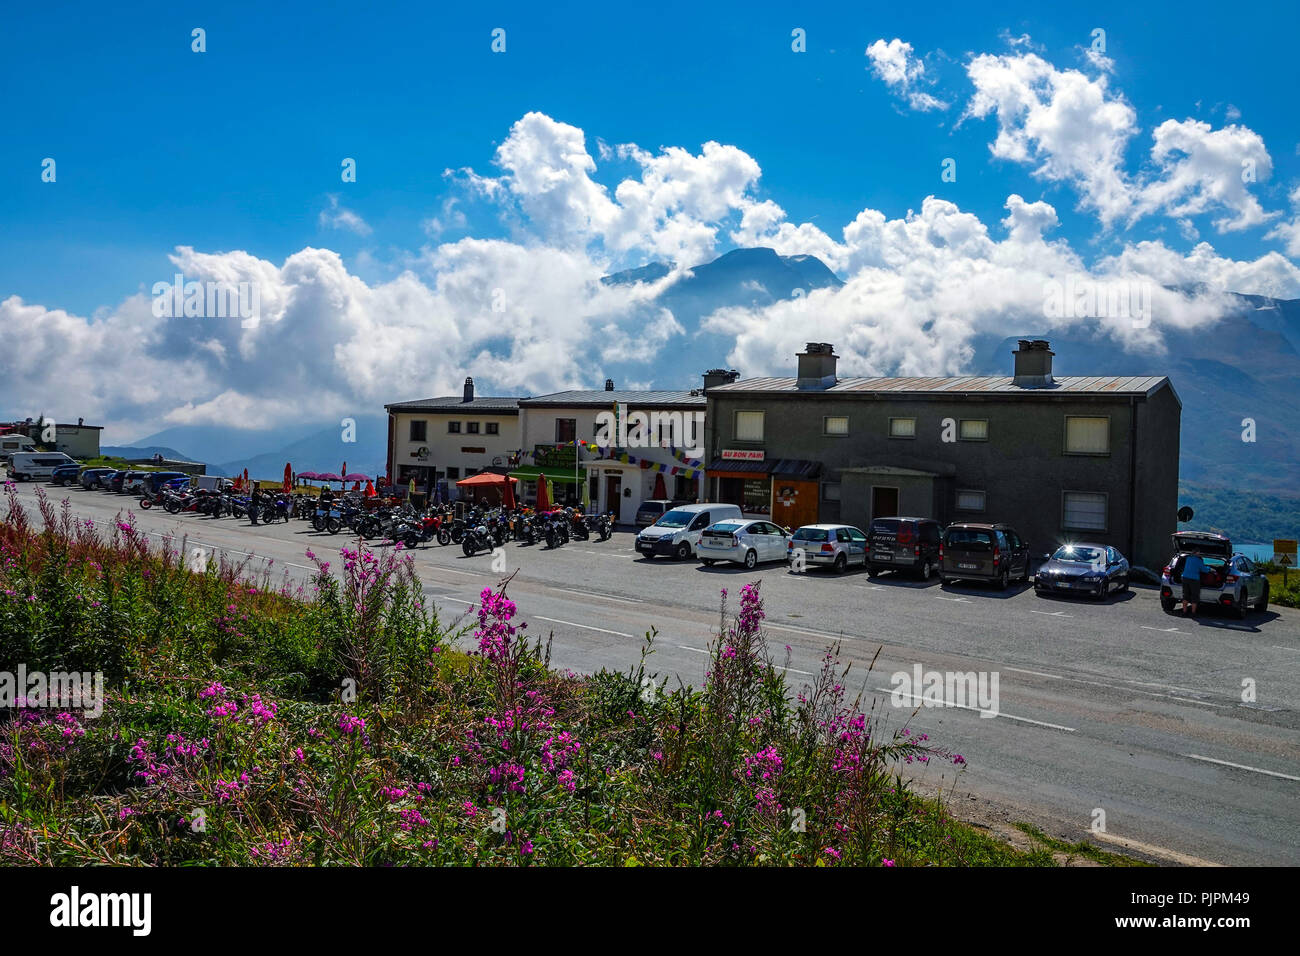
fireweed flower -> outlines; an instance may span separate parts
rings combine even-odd
[[[338,724],[339,730],[346,734],[351,734],[365,729],[366,723],[364,719],[345,714],[340,717]]]

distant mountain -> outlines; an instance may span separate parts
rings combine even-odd
[[[311,471],[337,473],[346,460],[350,472],[360,472],[373,476],[386,472],[387,434],[387,415],[382,415],[356,416],[356,442],[344,442],[341,428],[336,425],[322,428],[318,425],[315,431],[270,451],[222,462],[219,467],[228,475],[241,474],[246,467],[251,477],[278,478],[283,473],[284,465],[289,462],[295,472]]]
[[[147,458],[159,455],[166,459],[184,461],[202,461],[202,459],[192,457],[171,447],[152,445],[144,446],[102,446],[100,450],[102,455],[130,459]]]
[[[708,263],[695,266],[672,283],[645,308],[647,325],[653,322],[662,310],[668,309],[685,333],[671,337],[655,359],[656,388],[699,388],[704,370],[718,365],[735,345],[730,336],[700,330],[702,320],[717,309],[728,307],[760,308],[824,288],[836,288],[844,284],[821,260],[813,256],[782,256],[769,247],[735,249]],[[601,279],[607,286],[659,281],[672,272],[671,263],[652,263],[642,267],[612,274]],[[623,369],[616,362],[605,371],[621,381],[645,376],[644,366],[629,362]]]

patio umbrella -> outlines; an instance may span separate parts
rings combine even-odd
[[[378,493],[370,480],[367,480],[364,492],[365,497],[370,498],[376,497]]]
[[[316,480],[329,482],[342,481],[342,479],[339,475],[332,473],[322,473],[314,475]]]
[[[250,485],[249,473],[246,467],[243,472],[243,488],[247,489]]]
[[[666,489],[663,474],[659,472],[656,476],[653,495],[653,499],[663,500],[667,498]]]
[[[286,463],[283,476],[282,489],[285,493],[289,493],[292,489],[292,471],[290,463]]]
[[[307,472],[299,473],[297,478],[305,480],[319,480],[319,474],[313,471],[309,471]]]
[[[347,467],[347,463],[345,460],[339,473],[340,478],[337,480],[343,481],[347,480],[345,476],[347,476],[348,472]]]
[[[536,511],[541,512],[549,510],[551,506],[549,498],[547,480],[544,474],[539,473],[537,481],[537,496]]]
[[[368,481],[370,480],[368,475],[361,473],[346,473],[342,473],[344,481]]]

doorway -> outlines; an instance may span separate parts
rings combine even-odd
[[[872,486],[872,506],[871,515],[872,519],[898,516],[899,489],[895,487]]]
[[[606,474],[605,479],[605,500],[604,512],[614,512],[616,522],[621,521],[621,474]]]

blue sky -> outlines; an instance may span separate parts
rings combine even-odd
[[[1153,218],[1103,235],[1094,217],[1073,212],[1076,197],[1068,186],[1037,181],[1027,167],[989,158],[992,118],[952,121],[970,90],[961,66],[973,52],[1004,52],[1004,37],[1025,34],[1060,68],[1079,67],[1093,28],[1105,28],[1115,83],[1134,107],[1142,128],[1127,159],[1138,169],[1153,125],[1167,118],[1195,117],[1222,126],[1230,103],[1267,144],[1276,169],[1255,191],[1268,208],[1286,209],[1286,187],[1300,178],[1294,86],[1294,40],[1300,31],[1295,5],[1256,5],[1239,17],[1209,3],[1043,5],[912,4],[900,10],[869,9],[860,4],[730,6],[695,4],[566,6],[398,4],[380,7],[327,3],[269,8],[259,4],[158,4],[133,7],[20,5],[9,8],[0,47],[5,121],[0,146],[0,294],[89,314],[172,272],[165,256],[178,244],[212,252],[241,249],[277,262],[304,246],[327,245],[371,278],[429,240],[421,226],[453,188],[441,170],[468,166],[488,174],[494,148],[523,114],[535,109],[605,142],[697,149],[709,139],[737,146],[762,164],[758,195],[776,200],[795,222],[811,221],[833,235],[867,205],[898,217],[934,193],[994,224],[1008,192],[1051,202],[1062,216],[1058,232],[1085,254],[1112,251],[1117,243],[1170,233],[1169,223]],[[898,36],[932,58],[928,75],[958,103],[945,117],[910,111],[870,72],[863,51],[873,40]],[[374,229],[365,238],[319,224],[333,194]],[[1216,239],[1224,255],[1250,256],[1270,246],[1254,229]],[[478,211],[461,232],[482,236],[504,233],[495,216]],[[339,183],[339,161],[346,155],[359,160],[357,183]],[[57,161],[57,184],[40,182],[40,161],[48,155]],[[190,28],[207,29],[207,53],[190,52]],[[507,53],[490,52],[490,30],[507,29]],[[806,29],[808,53],[791,53],[790,30]],[[957,183],[940,182],[940,161],[957,159]],[[602,163],[595,178],[616,182],[621,166]]]
[[[376,412],[386,402],[456,392],[467,373],[493,392],[535,394],[616,379],[628,388],[678,380],[688,372],[667,365],[706,332],[731,344],[697,361],[762,374],[784,369],[805,332],[838,344],[846,370],[859,374],[955,374],[968,369],[979,336],[1082,324],[1127,350],[1161,351],[1161,329],[1206,327],[1224,315],[1227,291],[1300,298],[1300,130],[1293,101],[1296,8],[1259,4],[1237,12],[1206,4],[911,5],[885,10],[859,5],[465,5],[294,5],[14,6],[0,35],[0,406],[104,422],[118,441],[174,426],[234,423],[249,429]],[[706,315],[674,315],[661,297],[681,271],[652,286],[602,288],[603,273],[661,259],[692,267],[739,244],[821,257],[846,283],[810,296],[808,317],[788,302],[735,302]],[[182,270],[188,280],[249,283],[260,292],[261,322],[158,320],[150,290]],[[1045,316],[1044,287],[1074,278],[1152,284],[1156,320],[1142,327],[1103,316]],[[57,366],[20,359],[34,350],[61,357]],[[343,158],[357,160],[356,182],[340,180]],[[192,52],[192,29],[205,30],[206,52]],[[492,52],[493,29],[505,29],[506,52]],[[45,158],[56,161],[56,182],[41,181]],[[792,51],[793,30],[804,30],[807,52]],[[956,181],[942,178],[944,159],[956,161]]]

